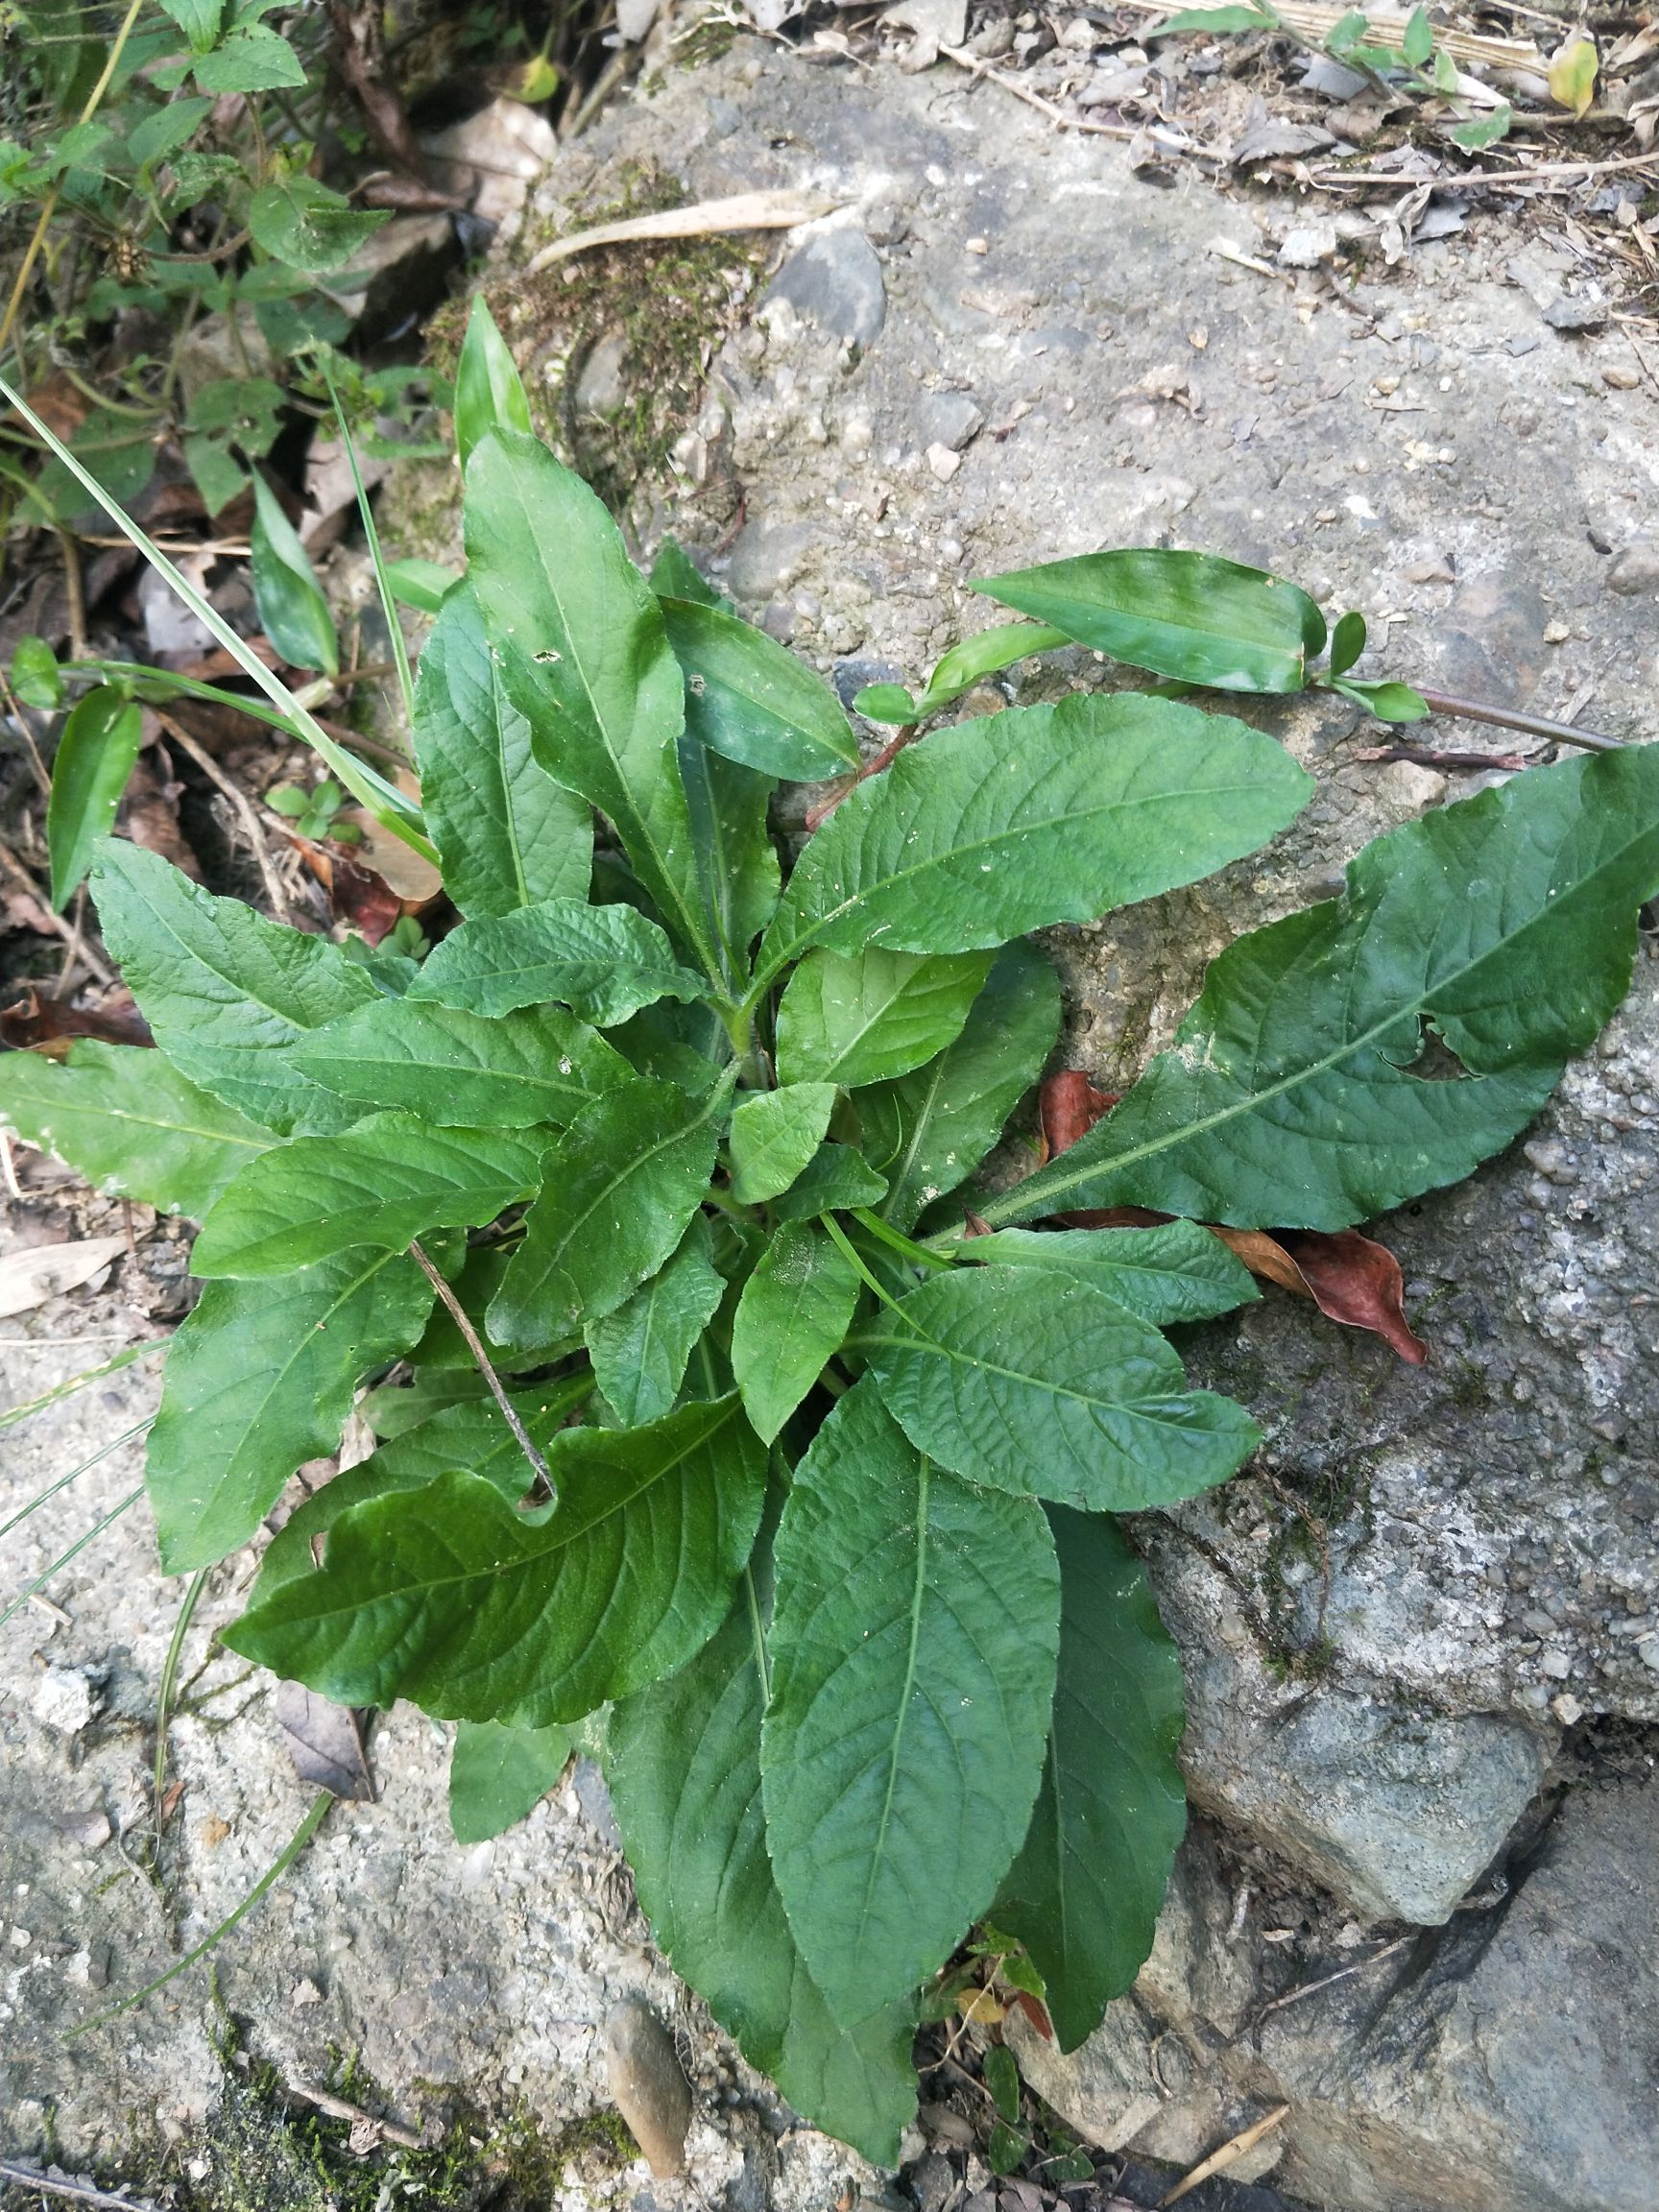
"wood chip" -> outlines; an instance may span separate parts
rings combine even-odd
[[[0,1259],[0,1317],[26,1311],[61,1293],[84,1284],[128,1248],[125,1234],[14,1251]]]
[[[1287,2103],[1276,2108],[1260,2121],[1237,2134],[1188,2173],[1179,2184],[1159,2200],[1160,2210],[1174,2203],[1202,2182],[1235,2163],[1283,2122],[1291,2109]]]

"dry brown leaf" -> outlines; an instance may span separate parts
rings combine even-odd
[[[129,1248],[125,1234],[19,1250],[0,1258],[0,1316],[11,1316],[36,1308],[53,1297],[83,1285]]]
[[[274,1709],[299,1778],[349,1801],[373,1802],[375,1792],[367,1763],[360,1722],[353,1712],[323,1698],[298,1682],[285,1680],[278,1684]]]

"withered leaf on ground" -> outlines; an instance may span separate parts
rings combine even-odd
[[[1329,1319],[1377,1334],[1407,1362],[1420,1365],[1429,1358],[1427,1345],[1412,1332],[1405,1316],[1403,1277],[1398,1262],[1385,1247],[1353,1229],[1336,1232],[1239,1230],[1206,1223],[1256,1276],[1313,1301]],[[1039,1109],[1044,1139],[1050,1158],[1077,1142],[1117,1102],[1118,1094],[1097,1090],[1085,1071],[1067,1070],[1046,1075],[1040,1089]],[[1073,1212],[1055,1217],[1072,1228],[1146,1227],[1169,1217],[1136,1206]]]
[[[26,1311],[65,1291],[84,1284],[129,1248],[125,1234],[14,1251],[0,1258],[0,1317]]]
[[[108,1043],[142,1046],[153,1046],[154,1038],[126,990],[111,991],[98,1007],[81,1008],[66,1000],[41,996],[30,986],[11,1004],[0,1011],[0,1043],[11,1048],[38,1050],[55,1059],[65,1058],[71,1042],[83,1037]]]
[[[367,1763],[360,1717],[352,1710],[330,1702],[293,1680],[283,1680],[277,1686],[275,1708],[294,1767],[301,1781],[328,1790],[334,1796],[353,1802],[374,1802],[375,1791]]]

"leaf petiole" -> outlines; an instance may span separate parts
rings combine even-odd
[[[853,1208],[853,1215],[866,1231],[910,1263],[932,1270],[948,1269],[954,1263],[952,1258],[933,1251],[902,1235],[878,1214],[865,1208]]]

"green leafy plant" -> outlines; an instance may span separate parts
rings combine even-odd
[[[1218,959],[1177,1039],[1089,1137],[1012,1185],[986,1166],[1059,1037],[1058,979],[1026,933],[1158,896],[1262,849],[1306,805],[1314,784],[1271,734],[1178,699],[1119,690],[1009,710],[902,743],[792,853],[767,827],[778,781],[851,769],[858,754],[835,699],[722,605],[676,550],[646,582],[599,500],[527,433],[493,334],[476,322],[458,388],[469,569],[445,590],[412,694],[422,817],[458,919],[428,955],[361,959],[192,884],[156,855],[104,838],[90,877],[102,929],[160,1050],[79,1046],[65,1064],[0,1062],[0,1104],[12,1127],[134,1195],[195,1214],[201,1301],[172,1341],[147,1467],[164,1565],[192,1574],[251,1543],[300,1462],[333,1449],[360,1389],[379,1448],[305,1501],[268,1546],[233,1649],[346,1704],[414,1702],[460,1724],[451,1816],[470,1840],[524,1814],[582,1736],[603,1758],[641,1901],[666,1955],[795,2105],[877,2158],[891,2158],[915,2099],[912,2036],[965,1941],[1006,1957],[1070,2048],[1143,1960],[1183,1819],[1180,1669],[1122,1516],[1226,1480],[1259,1441],[1244,1408],[1188,1383],[1166,1330],[1251,1301],[1251,1278],[1203,1223],[1335,1229],[1459,1178],[1519,1133],[1628,987],[1639,904],[1659,887],[1659,753],[1639,748],[1540,769],[1380,838],[1352,863],[1344,894],[1244,936]],[[1293,690],[1327,645],[1323,616],[1293,586],[1200,556],[1113,553],[990,580],[994,596],[1178,684]],[[1170,1216],[1147,1229],[1021,1226],[1119,1204]],[[1000,2157],[1021,2155],[1018,2096],[999,2071]],[[1363,637],[1346,617],[1329,667],[1344,683]]]

